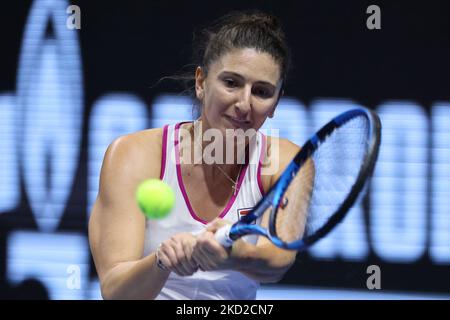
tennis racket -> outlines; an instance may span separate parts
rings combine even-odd
[[[375,112],[364,108],[357,108],[338,115],[325,125],[305,143],[286,168],[277,181],[251,211],[234,224],[223,227],[216,232],[215,237],[225,247],[230,247],[234,241],[243,236],[252,234],[264,236],[277,246],[286,249],[303,251],[325,236],[337,225],[341,222],[359,197],[373,172],[378,154],[381,137],[381,121]],[[270,211],[268,230],[253,222]]]

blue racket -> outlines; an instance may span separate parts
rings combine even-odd
[[[235,224],[226,226],[218,230],[215,235],[217,240],[225,247],[231,246],[233,242],[243,236],[252,234],[264,236],[277,246],[286,249],[301,251],[306,249],[329,233],[333,228],[341,222],[359,197],[373,172],[377,158],[381,139],[381,121],[375,112],[364,108],[350,110],[337,116],[324,126],[305,143],[270,190],[258,203],[251,212],[244,216]],[[262,217],[264,213],[270,212],[268,230],[253,222]]]

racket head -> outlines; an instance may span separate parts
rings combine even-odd
[[[277,182],[269,192],[273,192],[272,205],[269,222],[268,238],[276,245],[283,248],[301,251],[306,249],[326,235],[338,224],[343,220],[347,213],[361,195],[362,191],[373,172],[378,155],[381,138],[381,121],[375,112],[365,108],[358,108],[346,112],[334,118],[324,126],[304,144]],[[285,210],[279,206],[287,197],[288,203]]]
[[[253,210],[230,228],[229,238],[233,241],[246,234],[255,234],[264,236],[271,240],[276,246],[287,249],[301,251],[305,250],[320,239],[328,234],[336,225],[342,221],[347,213],[359,197],[373,171],[378,155],[381,138],[381,121],[375,112],[365,108],[358,108],[346,112],[337,116],[325,125],[305,143],[264,198],[260,200]],[[268,230],[258,225],[249,224],[266,213],[270,214]],[[286,208],[282,208],[282,202],[287,196],[288,202]]]

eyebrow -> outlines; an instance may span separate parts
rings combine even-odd
[[[238,73],[231,71],[223,71],[219,74],[221,75],[225,74],[226,75],[231,75],[237,77],[241,79],[244,79],[244,77]],[[271,87],[276,88],[276,85],[272,83],[267,81],[259,80],[260,81],[255,81],[258,83],[271,86]]]

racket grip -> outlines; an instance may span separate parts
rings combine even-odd
[[[227,225],[217,230],[215,234],[215,239],[224,247],[231,247],[233,243],[233,241],[229,236],[231,228],[232,225]]]

